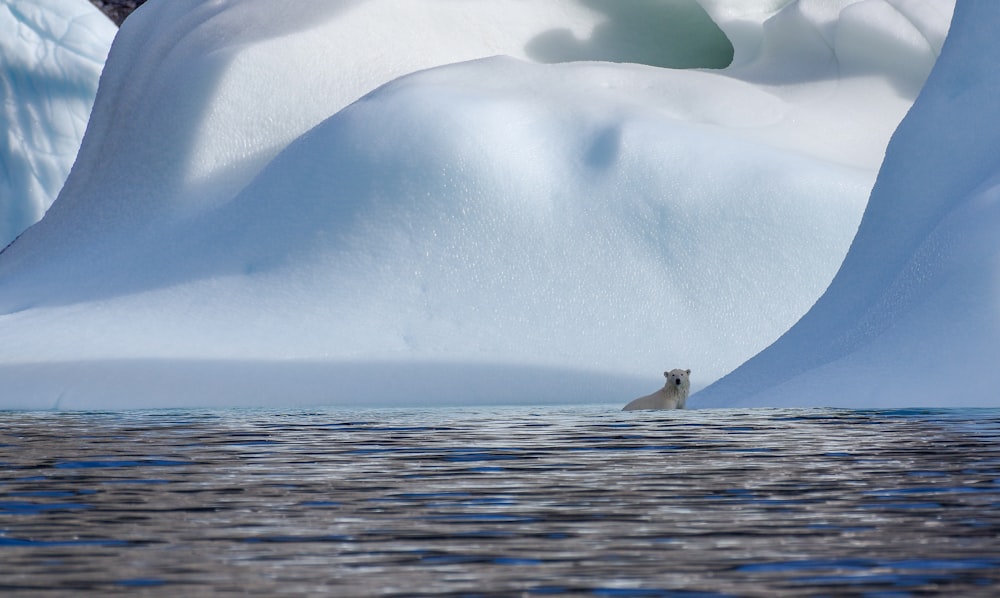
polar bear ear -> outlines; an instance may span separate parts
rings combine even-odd
[[[692,370],[688,369],[686,370],[686,374],[690,375],[691,371]]]
[[[664,371],[663,374],[665,378],[669,378],[670,374],[670,372],[668,371]]]

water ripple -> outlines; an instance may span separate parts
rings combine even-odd
[[[649,413],[587,407],[345,412],[185,411],[94,413],[0,413],[0,591],[211,594],[219,592],[405,596],[436,595],[747,596],[801,596],[821,594],[921,595],[945,591],[957,595],[996,595],[1000,585],[1000,412],[987,410],[715,410]]]

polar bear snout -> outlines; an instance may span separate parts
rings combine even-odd
[[[667,379],[667,384],[680,387],[684,384],[686,376],[686,372],[682,370],[676,370],[669,372],[665,372],[665,376]]]

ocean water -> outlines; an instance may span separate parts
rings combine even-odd
[[[7,595],[120,594],[197,596],[226,592],[263,595],[400,596],[554,595],[633,596],[1000,595],[1000,410],[702,410],[621,413],[616,406],[345,411],[177,411],[0,413],[0,591]]]

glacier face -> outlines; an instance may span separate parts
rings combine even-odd
[[[727,54],[719,30],[732,40],[733,65],[723,70],[675,70],[662,63],[691,60],[691,50],[656,48],[655,36],[637,45],[620,31],[637,17],[612,2],[497,0],[311,3],[291,14],[264,0],[209,2],[150,2],[129,17],[114,43],[77,164],[51,211],[0,256],[0,330],[13,341],[0,348],[0,375],[16,407],[67,407],[322,403],[352,405],[457,402],[618,401],[647,390],[665,367],[691,367],[696,388],[725,374],[783,333],[822,293],[850,245],[889,137],[934,63],[951,17],[937,2],[674,2],[672,19],[700,24],[700,48],[710,66]],[[560,62],[577,58],[619,60],[624,56],[650,63]]]
[[[0,0],[0,132],[0,212],[0,248],[4,247],[26,228],[38,221],[54,200],[68,175],[82,140],[97,90],[100,73],[117,29],[86,0]]]

